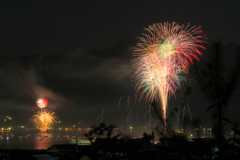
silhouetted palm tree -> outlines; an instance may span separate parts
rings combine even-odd
[[[198,87],[207,100],[212,104],[208,107],[207,111],[211,111],[214,122],[216,124],[215,129],[213,127],[213,132],[215,131],[216,136],[219,140],[219,154],[221,154],[222,149],[221,140],[224,136],[224,128],[226,121],[229,121],[227,117],[227,111],[230,99],[232,98],[240,79],[240,49],[238,49],[235,59],[235,63],[230,69],[225,66],[225,61],[224,47],[221,41],[217,42],[213,42],[210,46],[210,54],[209,52],[210,58],[206,61],[200,61],[199,63],[195,63],[194,67],[194,71],[195,81]]]

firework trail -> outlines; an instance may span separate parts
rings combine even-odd
[[[154,126],[158,126],[158,121],[157,114],[155,117],[156,121],[156,125]]]
[[[128,96],[128,101],[127,112],[129,108],[130,100],[131,96],[129,94]]]
[[[178,106],[178,111],[177,124],[178,128],[180,124],[179,125],[180,117],[180,106]],[[180,129],[180,128],[179,127],[179,129]]]
[[[101,124],[105,113],[105,109],[104,108],[100,116],[100,122]]]
[[[145,110],[144,119],[144,124],[145,122],[147,113],[147,109]],[[146,106],[146,108],[147,108],[147,107]]]
[[[151,107],[153,106],[149,105],[148,115],[149,113],[150,115]]]
[[[169,110],[166,105],[166,112],[165,110],[166,114],[166,118],[167,116],[168,118]]]
[[[185,104],[184,107],[182,110],[182,122],[184,122],[184,118],[185,108]]]
[[[150,127],[152,120],[152,108],[150,108],[150,110],[149,115],[150,113],[149,122],[149,127]]]
[[[192,116],[191,111],[189,106],[189,102],[188,97],[187,95],[188,107],[188,111],[190,115],[190,120],[192,120]]]
[[[138,107],[137,109],[137,124],[138,122]]]
[[[118,105],[118,109],[120,106],[120,105],[122,97],[120,97]]]
[[[187,108],[184,104],[184,113],[186,119],[187,116]]]
[[[128,123],[129,115],[129,111],[127,114],[126,125]]]
[[[176,22],[171,23],[157,23],[152,25],[145,29],[143,35],[140,39],[141,42],[137,44],[137,47],[134,52],[132,61],[134,73],[132,77],[136,80],[136,84],[135,88],[137,92],[143,91],[139,99],[144,95],[147,100],[151,102],[155,99],[159,100],[163,111],[164,119],[166,119],[166,113],[167,101],[169,93],[174,93],[180,87],[180,83],[186,81],[186,75],[188,72],[188,67],[193,64],[194,60],[199,60],[198,55],[202,55],[198,48],[206,49],[200,44],[204,42],[203,38],[207,39],[206,35],[202,35],[201,26],[197,27],[194,26],[190,28],[189,24],[186,26],[175,23]]]
[[[131,107],[128,113],[127,119],[126,123],[128,123],[129,120],[131,123],[131,116],[133,107]]]
[[[130,109],[129,114],[128,122],[131,123],[131,114],[132,116],[131,111]]]
[[[99,114],[96,120],[96,125],[98,120],[98,119],[100,116]]]
[[[135,94],[135,98],[134,105],[136,105],[137,95],[138,94]]]
[[[134,114],[133,112],[132,121],[132,125],[133,123],[134,118]]]
[[[190,122],[192,120],[192,116],[191,111],[189,105],[186,106],[188,106],[188,110],[190,119]]]
[[[179,107],[178,110],[175,112],[177,112],[176,115],[177,126],[178,128],[178,119],[179,111]],[[173,100],[174,108],[175,109],[176,108],[175,103]]]

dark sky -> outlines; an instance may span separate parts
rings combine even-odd
[[[4,117],[8,115],[13,117],[12,123],[27,124],[36,108],[35,101],[38,96],[49,98],[49,109],[54,109],[61,121],[67,124],[74,124],[81,120],[86,126],[95,123],[98,116],[104,111],[103,121],[109,123],[126,124],[128,115],[131,115],[131,122],[146,125],[149,121],[150,115],[144,115],[148,107],[143,100],[137,105],[135,104],[134,85],[130,78],[130,62],[132,50],[145,27],[152,24],[167,21],[182,24],[201,25],[204,32],[210,40],[223,38],[223,42],[228,45],[228,49],[232,51],[230,47],[240,43],[240,23],[239,14],[240,1],[199,0],[179,1],[168,0],[140,1],[119,0],[105,1],[53,1],[49,2],[37,1],[22,2],[18,1],[8,1],[0,3],[0,54],[1,58],[0,71],[1,78],[0,99],[0,126],[3,121]],[[209,117],[205,110],[208,106],[195,89],[189,97],[182,97],[177,93],[178,99],[170,103],[170,109],[174,104],[178,105],[180,101],[188,102],[193,115]],[[235,100],[230,104],[229,116],[236,117],[240,111],[238,106],[239,102]],[[129,99],[129,108],[133,107],[132,113],[127,112],[128,100]],[[120,97],[122,97],[120,107],[118,105]],[[205,123],[210,119],[209,118],[203,122]]]

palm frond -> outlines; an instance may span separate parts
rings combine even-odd
[[[235,56],[235,65],[230,69],[229,69],[228,73],[227,78],[228,82],[227,80],[226,90],[224,96],[224,102],[226,103],[233,98],[233,96],[236,90],[240,80],[240,47],[238,48],[237,48]]]

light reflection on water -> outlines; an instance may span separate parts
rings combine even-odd
[[[24,132],[18,133],[7,132],[5,133],[0,133],[0,150],[1,148],[10,149],[46,149],[50,147],[55,144],[67,144],[76,143],[76,138],[80,141],[86,139],[81,133],[77,132],[66,132],[46,133],[26,133],[28,132],[22,133]],[[41,136],[42,140],[39,140]]]

